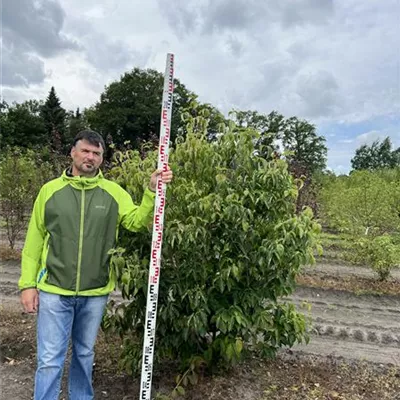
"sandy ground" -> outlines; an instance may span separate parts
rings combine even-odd
[[[391,364],[400,367],[400,297],[390,296],[358,295],[346,292],[313,288],[299,287],[293,295],[287,299],[300,306],[310,303],[312,320],[311,333],[311,342],[307,345],[295,346],[289,354],[302,355],[313,355],[348,360],[364,360],[382,365]],[[10,364],[2,361],[0,365],[0,399],[9,399],[22,400],[31,398],[31,391],[26,389],[33,387],[34,361],[30,359],[23,363]],[[2,262],[0,266],[0,299],[3,309],[15,309],[18,313],[20,309],[18,296],[17,283],[19,272],[19,264],[15,262]],[[322,264],[305,269],[308,274],[320,274],[326,276],[346,276],[350,274],[357,276],[372,276],[372,272],[365,268],[344,266],[333,264]],[[35,316],[28,316],[27,324],[33,325],[32,335],[34,333]],[[97,398],[108,398],[109,393],[103,392],[97,394]],[[400,271],[396,270],[393,275],[400,279]]]
[[[339,357],[349,360],[364,360],[376,363],[400,365],[400,297],[392,296],[358,295],[341,291],[299,287],[291,298],[295,304],[300,305],[304,302],[311,304],[312,325],[312,341],[306,346],[302,345],[294,347],[293,351],[300,351],[308,354],[312,354]],[[358,277],[374,277],[374,272],[367,268],[335,264],[320,264],[305,268],[305,273],[326,277],[347,277],[352,275]],[[391,272],[394,279],[400,280],[400,269]]]
[[[376,363],[400,365],[400,298],[393,296],[378,297],[371,295],[356,295],[351,293],[332,290],[322,290],[314,288],[298,288],[296,292],[291,298],[294,303],[300,305],[305,301],[311,303],[312,327],[312,338],[309,344],[294,347],[294,351],[301,351],[311,354],[340,357],[347,359],[365,360]]]

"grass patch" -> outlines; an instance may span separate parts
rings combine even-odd
[[[325,231],[320,234],[321,243],[323,250],[323,254],[320,256],[316,254],[315,257],[317,261],[322,262],[324,261],[334,263],[339,263],[343,265],[350,265],[355,267],[360,266],[365,266],[365,260],[356,260],[354,256],[357,243],[361,238],[365,238],[365,236],[356,237],[356,236],[346,233],[334,233]],[[394,245],[398,247],[399,255],[400,253],[400,233],[392,233],[390,237]],[[392,268],[396,268],[399,266],[395,266]],[[399,265],[400,263],[400,257],[399,259]]]
[[[348,249],[349,246],[354,239],[352,235],[344,233],[340,233],[322,232],[320,236],[321,243],[324,248],[329,249],[339,250]]]
[[[348,259],[348,255],[351,251],[356,239],[352,235],[344,233],[340,233],[322,232],[320,236],[321,243],[323,250],[323,255],[316,258],[319,259],[324,259],[343,262]]]

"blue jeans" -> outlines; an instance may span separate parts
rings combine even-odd
[[[72,356],[69,373],[69,400],[90,400],[94,399],[92,383],[92,375],[94,355],[94,346],[108,296],[95,296],[91,297],[79,296],[63,296],[40,291],[39,296],[39,307],[37,321],[37,354],[38,362],[35,379],[35,400],[55,400],[59,398],[62,375],[70,338],[72,339]]]

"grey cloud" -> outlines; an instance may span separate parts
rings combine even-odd
[[[307,117],[315,117],[332,116],[336,114],[341,106],[338,83],[333,75],[327,71],[321,70],[307,75],[303,74],[300,74],[297,79],[296,92],[300,101],[301,99],[300,105],[302,109],[302,113]]]
[[[200,8],[203,7],[199,4],[201,0],[188,0],[183,4],[176,0],[169,2],[162,0],[157,0],[160,9],[162,14],[166,19],[171,28],[176,32],[178,36],[182,37],[196,31],[201,22],[201,15]]]
[[[97,31],[89,19],[79,17],[69,18],[68,25],[68,29],[80,40],[80,44],[85,54],[87,61],[99,70],[104,71],[117,70],[121,70],[129,65],[133,65],[142,67],[145,66],[151,54],[151,49],[149,48],[143,51],[134,50],[129,44],[121,40],[113,40],[108,36]]]
[[[120,41],[109,42],[104,38],[97,38],[97,40],[91,40],[87,42],[85,46],[86,54],[88,61],[95,66],[100,69],[104,70],[108,70],[123,66],[127,64],[130,59],[130,55],[125,45]]]
[[[197,31],[205,35],[226,31],[242,31],[247,34],[252,32],[267,31],[268,27],[277,24],[287,27],[309,23],[316,24],[324,23],[329,16],[333,15],[333,0],[292,0],[281,2],[274,0],[188,0],[184,3],[179,0],[174,0],[172,3],[158,0],[158,4],[172,29],[181,37]]]
[[[300,40],[288,46],[286,50],[291,56],[294,61],[297,62],[303,62],[312,58],[315,57],[318,52],[316,52],[315,48],[311,42],[300,39]]]
[[[44,57],[49,57],[57,54],[61,51],[67,49],[78,49],[79,47],[76,42],[66,36],[61,32],[63,27],[65,16],[64,12],[57,0],[43,0],[39,1],[25,0],[13,0],[3,2],[2,15],[3,32],[6,34],[9,41],[7,44],[15,47],[19,50],[26,51],[33,51]]]
[[[275,2],[279,8],[278,12],[281,14],[280,19],[284,27],[290,27],[298,25],[311,24],[319,25],[325,23],[332,16],[334,11],[333,0],[290,0],[292,1],[280,2]]]
[[[248,77],[251,77],[251,82],[245,92],[247,93],[247,104],[243,107],[256,109],[262,112],[268,112],[274,109],[279,109],[280,113],[288,111],[283,107],[287,102],[285,99],[288,93],[287,88],[290,87],[293,78],[296,74],[297,66],[290,57],[276,61],[272,61],[266,62],[248,71]]]
[[[120,41],[109,41],[104,38],[97,37],[96,40],[88,42],[85,48],[88,61],[95,66],[95,67],[104,71],[116,69],[122,69],[130,64],[141,67],[145,66],[151,54],[150,48],[142,52],[131,49],[127,44]]]
[[[14,53],[7,48],[3,48],[1,64],[2,72],[2,85],[11,87],[16,86],[23,86],[27,87],[31,84],[38,84],[43,82],[46,76],[43,61],[34,55],[24,54],[18,54]]]
[[[262,65],[259,70],[262,79],[254,86],[252,92],[253,92],[252,101],[262,103],[266,98],[273,97],[279,102],[279,98],[282,94],[282,88],[287,87],[296,69],[296,65],[293,64],[291,60],[282,60],[278,62],[269,62]]]
[[[262,18],[268,10],[267,4],[256,0],[187,0],[184,4],[179,0],[174,0],[174,4],[168,3],[162,0],[157,0],[162,13],[166,17],[171,28],[181,37],[199,31],[206,36],[215,32],[229,30],[227,31],[243,30],[253,25]]]
[[[28,0],[3,1],[1,18],[2,24],[2,82],[2,86],[28,86],[32,84],[39,84],[43,82],[46,76],[44,62],[40,57],[50,57],[68,49],[77,49],[78,45],[73,41],[62,34],[62,30],[65,16],[63,10],[58,2],[53,0],[32,1]]]
[[[241,55],[243,48],[243,44],[237,37],[229,36],[226,41],[226,43],[230,52],[231,52],[233,56],[238,57]]]
[[[215,31],[232,30],[240,30],[245,29],[254,24],[264,17],[268,17],[268,7],[265,6],[265,3],[258,0],[223,0],[215,1],[216,0],[210,2],[204,12],[204,17],[203,33],[210,33]]]

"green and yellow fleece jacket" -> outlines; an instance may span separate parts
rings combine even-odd
[[[130,195],[117,184],[104,178],[101,171],[93,178],[71,176],[65,171],[62,176],[49,182],[42,187],[34,205],[22,254],[21,276],[19,280],[19,290],[35,287],[46,292],[64,295],[98,296],[110,293],[115,288],[115,280],[110,270],[110,258],[108,251],[115,246],[120,225],[131,231],[138,231],[151,223],[155,199],[155,194],[146,188],[140,207],[134,204]]]

